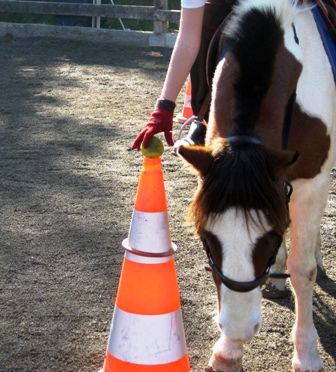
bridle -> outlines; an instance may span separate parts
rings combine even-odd
[[[208,258],[209,265],[212,271],[220,280],[226,287],[233,291],[242,293],[252,291],[252,290],[265,284],[265,283],[269,277],[279,279],[287,279],[290,275],[286,273],[270,273],[271,266],[275,263],[276,254],[272,255],[270,258],[262,275],[251,281],[236,281],[231,279],[224,275],[220,268],[215,264],[213,256],[206,240],[202,238],[203,245]],[[282,242],[282,238],[279,234],[279,241],[280,243],[278,249],[279,249]]]
[[[270,277],[275,278],[288,278],[290,274],[270,274],[270,267],[274,264],[276,255],[271,256],[269,260],[265,270],[262,275],[261,275],[254,280],[245,282],[243,281],[236,281],[231,279],[224,275],[219,267],[215,264],[214,259],[211,252],[209,247],[205,239],[202,239],[203,244],[208,258],[209,265],[212,271],[220,280],[223,284],[231,290],[237,292],[248,292],[252,290],[265,284],[266,280]]]
[[[271,266],[275,263],[277,253],[282,243],[282,235],[273,232],[278,241],[278,245],[276,253],[270,257],[263,273],[254,280],[245,282],[243,281],[236,281],[225,276],[221,269],[216,265],[209,246],[205,238],[201,238],[208,260],[211,270],[224,285],[231,290],[237,292],[242,292],[242,293],[251,291],[256,288],[264,285],[268,278],[285,279],[289,278],[291,276],[286,273],[270,273]],[[256,145],[262,145],[262,142],[257,137],[251,136],[237,136],[229,136],[227,139],[229,143],[248,143]],[[283,180],[284,186],[284,190],[287,206],[288,207],[293,190],[292,185],[285,179]]]

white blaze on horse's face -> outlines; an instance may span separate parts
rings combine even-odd
[[[221,244],[222,248],[222,256],[221,269],[224,275],[235,281],[246,282],[256,280],[255,270],[253,262],[253,253],[254,247],[258,239],[272,229],[260,211],[259,218],[262,218],[261,223],[250,221],[246,224],[245,214],[243,210],[235,208],[230,208],[222,214],[209,220],[206,225],[206,230],[215,235]],[[244,293],[232,291],[221,283],[219,291],[219,312],[217,321],[220,328],[226,337],[232,340],[245,342],[251,339],[259,330],[261,323],[261,291],[260,287],[248,292]],[[253,220],[258,221],[257,215],[255,211],[249,211]]]

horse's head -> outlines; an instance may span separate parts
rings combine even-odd
[[[259,329],[261,322],[261,286],[267,278],[269,269],[273,262],[282,241],[282,237],[289,223],[288,204],[288,185],[282,176],[285,170],[295,160],[295,154],[285,151],[275,152],[268,151],[252,137],[251,142],[230,142],[222,140],[210,147],[181,147],[178,154],[192,165],[199,173],[199,186],[191,208],[191,216],[195,223],[197,231],[201,238],[208,256],[218,294],[218,324],[225,336],[233,341],[246,341],[251,339]]]

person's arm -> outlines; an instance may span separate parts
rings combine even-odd
[[[169,100],[175,102],[177,97],[185,82],[198,53],[201,40],[202,25],[204,10],[204,6],[190,9],[186,8],[182,8],[179,32],[169,65],[168,71],[165,80],[160,98]]]
[[[203,7],[204,0],[188,0],[184,2],[193,4],[200,3],[202,4],[196,8],[182,8],[179,32],[172,54],[168,70],[161,94],[156,104],[156,107],[148,120],[147,124],[132,143],[132,148],[140,149],[141,143],[145,148],[148,147],[151,139],[156,133],[164,132],[167,143],[171,146],[174,144],[172,133],[174,109],[175,107],[175,101],[186,79],[197,56],[200,47],[204,6]]]

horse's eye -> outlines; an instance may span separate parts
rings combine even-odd
[[[292,186],[289,182],[285,181],[284,187],[285,191],[285,195],[287,199],[288,203],[290,201],[290,197],[291,197],[293,191],[293,187]]]

